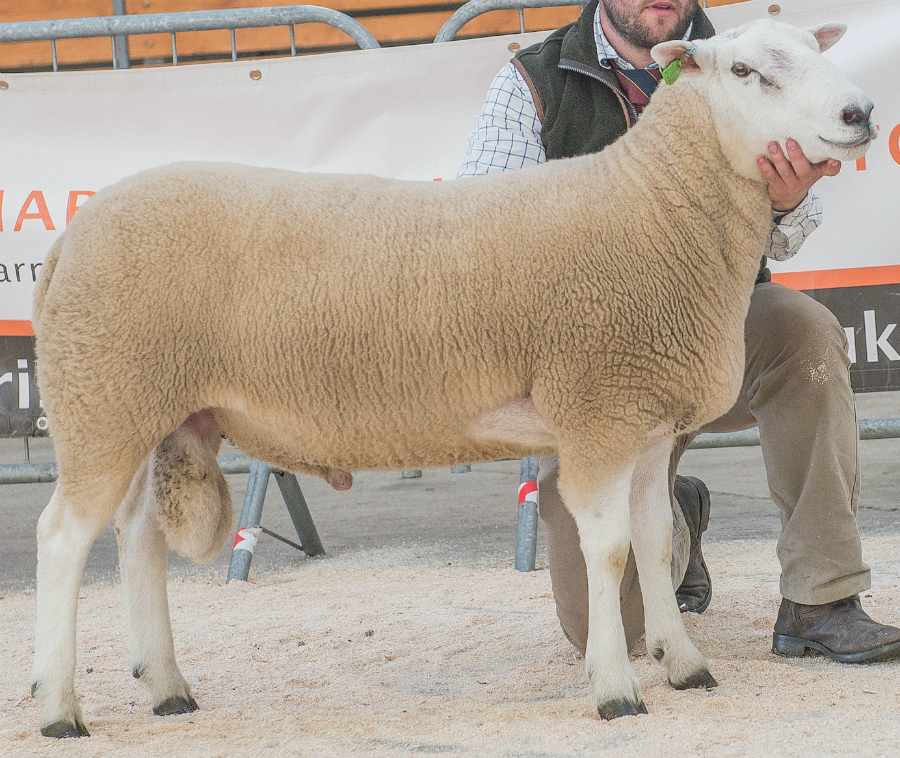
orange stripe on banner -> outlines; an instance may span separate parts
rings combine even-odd
[[[28,336],[33,337],[35,334],[30,321],[22,320],[0,320],[0,336]]]
[[[772,280],[785,286],[798,290],[815,290],[848,287],[859,287],[900,283],[900,265],[858,268],[772,274]]]
[[[890,284],[900,284],[900,265],[845,269],[826,270],[818,271],[781,273],[772,275],[773,281],[796,290],[811,290],[847,287],[859,287]],[[0,320],[0,336],[35,336],[31,322],[24,320]]]

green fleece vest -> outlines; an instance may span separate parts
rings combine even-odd
[[[577,21],[552,33],[546,40],[518,52],[512,61],[529,85],[542,124],[541,136],[548,160],[576,156],[600,151],[620,137],[638,119],[633,107],[626,99],[613,72],[599,65],[593,25],[598,0],[592,0],[583,10]],[[716,31],[698,5],[693,20],[691,39],[704,39],[713,36]]]

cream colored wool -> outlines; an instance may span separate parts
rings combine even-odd
[[[660,92],[636,128],[605,152],[529,170],[449,183],[417,183],[366,177],[316,175],[221,164],[179,164],[139,174],[99,193],[82,209],[52,251],[34,303],[42,397],[55,434],[62,482],[90,482],[103,462],[118,459],[123,494],[138,464],[191,413],[210,407],[226,436],[252,456],[286,469],[326,475],[329,469],[427,467],[553,452],[549,446],[474,440],[467,432],[476,418],[527,395],[559,440],[561,458],[571,472],[628,461],[653,429],[690,430],[726,411],[738,389],[743,359],[743,321],[769,220],[765,186],[733,174],[708,127],[713,115],[700,92],[688,84]]]

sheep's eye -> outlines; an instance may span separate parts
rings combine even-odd
[[[753,69],[743,63],[739,62],[733,65],[731,69],[732,73],[740,78],[744,78],[748,76],[752,73]]]

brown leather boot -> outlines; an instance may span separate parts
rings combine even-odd
[[[822,605],[805,605],[783,599],[775,625],[773,637],[773,652],[782,656],[801,657],[813,649],[836,661],[846,663],[871,663],[900,657],[900,629],[875,622],[862,608],[858,594],[845,599]]]
[[[674,495],[683,512],[690,534],[690,556],[686,572],[681,585],[675,593],[681,612],[703,613],[709,605],[712,594],[712,586],[710,576],[701,551],[701,538],[708,525],[710,508],[710,498],[708,489],[702,481],[694,477],[675,476]]]

